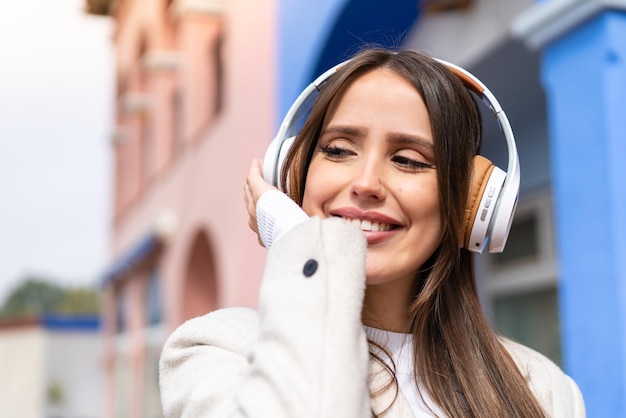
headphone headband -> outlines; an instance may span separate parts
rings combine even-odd
[[[506,140],[508,152],[508,165],[506,173],[497,167],[487,174],[483,184],[478,185],[477,196],[468,209],[472,213],[467,228],[467,238],[463,240],[463,245],[470,251],[481,253],[489,242],[489,252],[502,252],[506,242],[518,200],[520,177],[519,159],[513,133],[509,121],[498,101],[488,88],[477,78],[466,70],[454,64],[435,58],[435,60],[444,66],[459,78],[467,89],[476,94],[488,107],[498,122]],[[329,69],[319,76],[303,90],[293,103],[282,121],[277,134],[266,152],[263,167],[265,180],[279,188],[279,177],[283,161],[300,125],[308,114],[323,84],[350,60],[347,60]]]

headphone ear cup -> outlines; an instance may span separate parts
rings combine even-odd
[[[263,161],[263,176],[265,180],[270,184],[276,187],[276,179],[277,181],[276,170],[278,160],[280,145],[280,138],[274,138],[270,143],[265,153]]]
[[[288,192],[287,190],[283,190],[280,186],[280,176],[284,163],[286,157],[296,137],[291,137],[286,139],[276,138],[271,142],[266,151],[263,162],[263,176],[266,181],[284,192]]]
[[[490,175],[494,168],[494,166],[489,159],[479,155],[475,155],[473,163],[473,166],[469,192],[465,212],[461,237],[462,247],[469,248],[469,243],[470,235],[474,221],[480,205],[480,201],[486,187]]]
[[[477,154],[474,158],[473,171],[465,214],[464,226],[462,232],[462,246],[473,252],[482,253],[487,242],[487,238],[490,238],[492,221],[496,216],[495,211],[498,210],[499,200],[503,185],[506,178],[506,173],[502,170],[494,165],[489,160]]]

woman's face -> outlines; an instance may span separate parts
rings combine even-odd
[[[427,109],[421,97],[412,84],[389,69],[381,68],[362,75],[349,86],[340,100],[329,110],[309,167],[303,201],[303,208],[308,214],[323,217],[339,216],[360,225],[368,241],[366,272],[368,284],[383,284],[398,280],[412,282],[420,268],[436,249],[442,236],[442,224],[440,212],[433,140]]]

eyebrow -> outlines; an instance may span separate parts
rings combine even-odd
[[[364,137],[366,134],[366,130],[361,128],[349,126],[341,125],[332,125],[327,127],[321,132],[321,136],[331,133],[347,134],[348,135],[358,137]]]
[[[398,132],[392,132],[388,140],[391,143],[399,145],[410,145],[429,148],[430,150],[434,149],[434,144],[422,137]],[[357,127],[342,125],[332,125],[321,131],[321,136],[331,133],[335,133],[344,134],[355,137],[365,137],[367,132],[365,129]]]
[[[399,133],[393,133],[389,139],[389,142],[400,145],[404,145],[403,144],[429,148],[429,149],[434,150],[434,144],[431,142],[421,137],[417,136],[413,136],[405,134]]]

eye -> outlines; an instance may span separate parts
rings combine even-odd
[[[340,160],[356,154],[354,152],[346,148],[341,147],[336,145],[331,145],[327,146],[320,146],[320,150],[328,159],[333,160]]]
[[[427,169],[435,169],[435,166],[431,164],[425,163],[415,159],[400,155],[395,155],[390,159],[397,165],[404,169],[416,172],[421,171]]]

